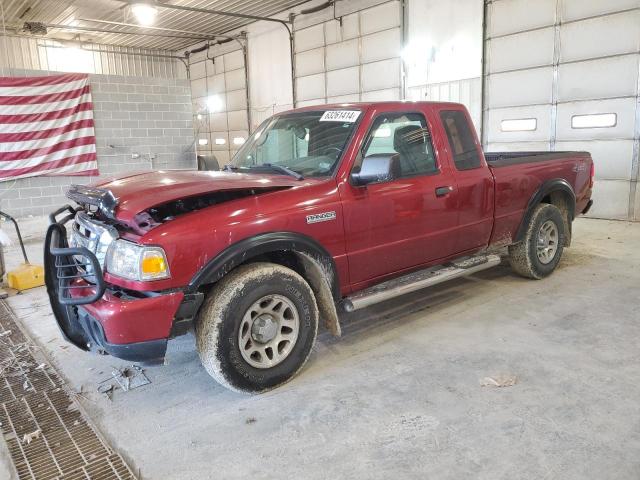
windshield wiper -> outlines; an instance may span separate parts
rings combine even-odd
[[[251,168],[258,168],[265,167],[270,169],[293,177],[299,180],[303,180],[304,176],[297,172],[285,166],[277,164],[269,163],[265,163]]]
[[[291,176],[299,180],[303,180],[305,176],[285,166],[277,164],[267,163],[262,164],[250,166],[251,167],[241,167],[250,170],[254,170],[267,169],[271,170]],[[236,172],[240,170],[240,167],[231,164],[227,164],[221,169],[224,171],[229,171]]]

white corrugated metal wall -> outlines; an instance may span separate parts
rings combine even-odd
[[[67,71],[100,74],[165,78],[186,78],[186,70],[180,60],[163,57],[173,55],[174,52],[159,50],[148,50],[130,47],[109,46],[94,44],[83,44],[84,49],[79,48],[73,49],[65,48],[58,42],[53,40],[8,36],[0,36],[0,69]]]
[[[325,103],[396,100],[402,99],[402,64],[400,56],[402,48],[402,26],[403,18],[401,2],[394,0],[315,24],[294,22],[295,43],[296,105],[301,106]]]
[[[234,44],[226,53],[216,52],[212,49],[194,54],[190,59],[190,75],[192,87],[192,97],[196,114],[195,124],[198,140],[198,154],[213,154],[221,165],[226,164],[246,139],[249,131],[249,122],[247,112],[247,83],[244,54],[240,45]]]
[[[481,127],[482,74],[482,32],[483,0],[406,0],[407,45],[402,52],[406,67],[406,98],[411,100],[450,101],[461,103],[467,106],[477,129]]]
[[[640,0],[539,0],[533,4],[525,0],[492,0],[488,7],[484,142],[488,150],[586,150],[592,153],[596,167],[596,185],[591,215],[604,218],[640,219],[640,194],[637,190],[640,125]]]

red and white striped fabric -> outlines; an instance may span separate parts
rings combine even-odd
[[[64,75],[33,77],[0,77],[0,182],[20,178],[43,175],[50,176],[75,175],[89,176],[98,175],[92,102],[88,74],[65,74]]]

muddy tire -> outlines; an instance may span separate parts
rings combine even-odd
[[[268,263],[254,263],[238,267],[215,285],[203,304],[196,322],[196,333],[197,349],[202,363],[208,373],[218,382],[231,390],[250,393],[260,393],[274,388],[290,380],[306,363],[316,338],[318,326],[318,310],[313,292],[305,280],[292,270],[280,265]]]
[[[551,274],[557,266],[561,258],[565,241],[565,224],[562,214],[558,208],[550,204],[539,204],[534,210],[522,241],[509,247],[509,259],[512,269],[521,276],[533,279],[541,279]]]

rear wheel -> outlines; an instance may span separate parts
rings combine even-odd
[[[550,275],[556,268],[561,258],[565,241],[565,222],[559,209],[552,204],[540,204],[534,209],[526,232],[523,241],[509,247],[509,260],[514,271],[527,278],[540,279]]]
[[[267,263],[255,263],[239,267],[218,283],[205,301],[196,324],[197,347],[203,366],[212,377],[224,386],[233,390],[254,393],[262,392],[278,386],[292,378],[306,362],[316,338],[318,325],[318,311],[312,290],[303,278],[294,271],[280,265]]]

